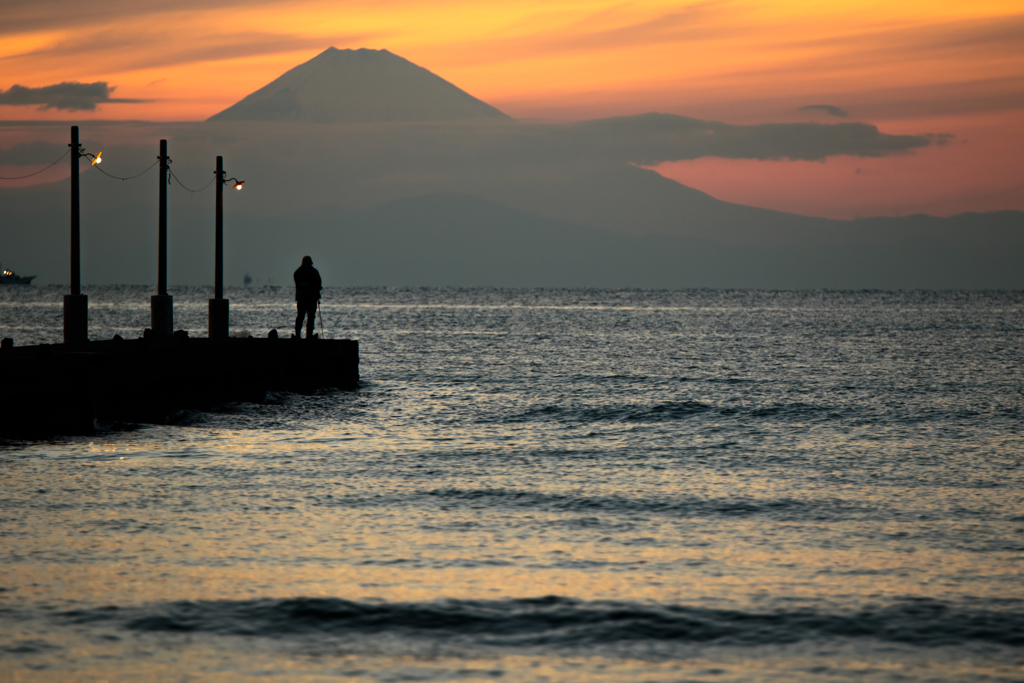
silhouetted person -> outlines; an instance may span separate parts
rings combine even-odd
[[[306,317],[306,339],[312,338],[315,325],[315,316],[322,286],[320,274],[313,266],[313,262],[310,256],[303,256],[302,265],[294,272],[294,280],[296,288],[297,316],[295,326],[295,336],[301,338],[302,319]]]

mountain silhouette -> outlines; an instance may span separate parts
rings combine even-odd
[[[940,218],[920,215],[843,221],[804,216],[726,202],[662,176],[648,167],[661,160],[717,156],[747,159],[736,151],[756,147],[750,158],[813,158],[839,154],[878,155],[907,144],[906,136],[888,136],[865,124],[732,126],[665,114],[645,114],[584,122],[516,121],[427,71],[385,50],[339,50],[331,48],[206,121],[151,124],[172,141],[176,176],[197,187],[207,180],[216,155],[253,190],[231,195],[225,233],[225,267],[230,281],[241,282],[244,272],[285,282],[303,254],[312,252],[329,285],[593,287],[908,288],[1024,288],[1024,212],[1008,211]],[[152,184],[122,184],[87,166],[81,177],[82,275],[90,283],[154,282],[157,232]],[[6,259],[38,274],[38,284],[67,281],[67,240],[67,178],[42,185],[0,189],[0,245]],[[169,277],[172,284],[208,284],[212,277],[211,204],[181,189],[169,194]],[[102,145],[125,170],[149,166],[154,151],[150,145]]]
[[[449,121],[480,119],[510,119],[507,115],[430,72],[386,50],[341,50],[331,47],[312,59],[288,71],[278,78],[212,117],[207,121],[296,121],[321,123],[410,122]]]
[[[303,255],[311,252],[328,286],[447,286],[657,288],[673,289],[696,287],[777,289],[816,288],[851,289],[1021,289],[1024,285],[1024,232],[1024,212],[1008,211],[940,218],[920,215],[840,221],[805,217],[807,234],[820,233],[826,237],[795,244],[731,243],[687,234],[631,234],[545,217],[466,194],[446,192],[403,198],[362,208],[294,205],[287,213],[226,214],[225,272],[228,283],[241,284],[244,272],[288,286],[290,275]],[[152,194],[126,195],[120,185],[95,172],[82,174],[82,278],[91,284],[155,283],[157,250]],[[0,243],[8,260],[28,264],[39,277],[39,284],[67,282],[67,251],[54,245],[67,245],[67,180],[24,188],[0,188]],[[191,200],[187,192],[169,193],[171,233],[168,246],[168,269],[171,284],[209,285],[213,275],[211,205]]]

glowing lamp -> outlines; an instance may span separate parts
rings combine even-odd
[[[95,165],[101,163],[102,159],[101,160],[102,150],[100,153],[96,154],[91,163],[91,165]]]
[[[240,190],[241,190],[243,185],[244,185],[245,181],[236,181],[236,183],[233,187],[233,189]]]

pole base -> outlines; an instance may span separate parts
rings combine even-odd
[[[64,344],[80,344],[88,341],[88,295],[77,294],[79,295],[65,295],[63,301],[64,320],[63,322]]]
[[[221,298],[208,299],[209,309],[209,327],[208,334],[209,338],[227,338],[229,335],[229,300]]]
[[[169,295],[153,295],[151,298],[151,326],[152,334],[157,338],[169,338],[173,332],[173,297]]]

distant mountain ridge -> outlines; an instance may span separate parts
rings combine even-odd
[[[245,271],[286,284],[300,257],[311,252],[328,286],[469,286],[528,287],[830,289],[1023,289],[1024,272],[1019,265],[1024,257],[1024,212],[1008,211],[941,218],[926,216],[863,219],[849,222],[808,218],[822,230],[834,233],[832,240],[786,246],[726,244],[711,239],[681,235],[634,235],[546,218],[470,195],[437,193],[391,201],[358,210],[329,205],[298,207],[286,215],[226,215],[225,270],[228,282],[239,284]],[[156,277],[156,226],[151,197],[118,203],[121,187],[96,173],[83,175],[83,279],[90,284],[153,283]],[[67,281],[67,251],[53,246],[67,243],[67,192],[66,181],[20,189],[0,188],[0,222],[4,252],[38,272],[40,283]],[[210,284],[214,273],[209,207],[178,193],[170,197],[169,279],[172,284]]]
[[[794,130],[733,126],[659,113],[575,123],[518,122],[422,68],[385,50],[338,50],[330,48],[203,123],[158,124],[160,135],[172,138],[176,175],[199,184],[218,155],[253,189],[231,197],[225,239],[225,265],[231,281],[240,282],[244,272],[285,281],[303,255],[312,253],[330,285],[590,287],[857,288],[1024,288],[1024,211],[1005,211],[940,218],[923,215],[843,221],[804,216],[726,202],[662,176],[648,167],[665,148],[716,139],[721,143],[700,153],[730,157],[738,140],[759,136],[762,153]],[[81,179],[83,280],[92,283],[153,282],[156,257],[156,215],[151,184],[124,185],[86,167]],[[0,253],[39,274],[39,283],[67,281],[67,178],[45,185],[0,191]],[[173,284],[208,284],[212,277],[211,204],[183,190],[169,195],[169,277]],[[819,124],[801,130],[821,155],[872,153],[903,143],[862,124],[845,124],[831,140]],[[125,169],[152,164],[152,147],[131,144],[105,148]],[[848,134],[872,143],[867,147],[847,146]]]
[[[211,118],[207,121],[297,121],[318,123],[408,122],[453,121],[479,119],[511,119],[507,115],[427,70],[386,50],[341,50],[331,47],[312,59],[296,67]]]

